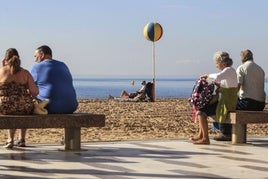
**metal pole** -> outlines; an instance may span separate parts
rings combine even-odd
[[[153,71],[153,75],[152,73],[153,77],[153,81],[152,79],[153,84],[152,93],[153,101],[154,103],[156,98],[155,95],[155,44],[153,41],[152,46],[152,59]]]

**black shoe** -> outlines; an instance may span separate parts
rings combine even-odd
[[[213,138],[214,140],[219,141],[231,141],[232,139],[231,140],[231,135],[227,135],[221,134],[220,135]]]
[[[11,142],[6,142],[6,143],[3,147],[7,149],[12,149],[14,145],[13,142],[14,141],[9,141]]]
[[[15,146],[22,147],[26,147],[25,140],[26,139],[19,139],[21,140],[16,140],[14,144]]]

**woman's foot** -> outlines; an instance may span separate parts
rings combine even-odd
[[[202,139],[198,140],[192,143],[194,144],[205,145],[209,145],[210,143],[209,139]]]
[[[14,145],[13,141],[8,141],[10,142],[6,142],[6,143],[3,147],[8,149],[12,149]]]
[[[201,137],[197,136],[193,137],[190,137],[189,140],[192,141],[197,141],[201,139]]]

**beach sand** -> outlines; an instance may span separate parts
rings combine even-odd
[[[81,128],[81,138],[82,142],[99,141],[109,141],[132,140],[157,139],[170,139],[187,138],[198,133],[198,124],[193,122],[191,110],[185,98],[178,99],[173,98],[171,99],[156,99],[156,102],[121,102],[105,99],[79,99],[79,106],[76,112],[84,112],[102,114],[106,114],[106,123],[105,127],[99,128]],[[26,139],[27,143],[59,143],[64,135],[64,129],[28,129]],[[268,136],[268,124],[248,124],[248,136]],[[7,130],[0,130],[0,143],[4,143],[7,138]],[[214,132],[210,128],[209,132],[210,138],[218,134]],[[16,136],[17,138],[19,130],[17,131]]]

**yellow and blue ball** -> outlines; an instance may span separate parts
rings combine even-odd
[[[163,30],[160,24],[156,22],[155,23],[151,22],[151,23],[146,24],[144,28],[144,36],[147,40],[152,41],[154,42],[159,40],[162,36],[163,34]]]

